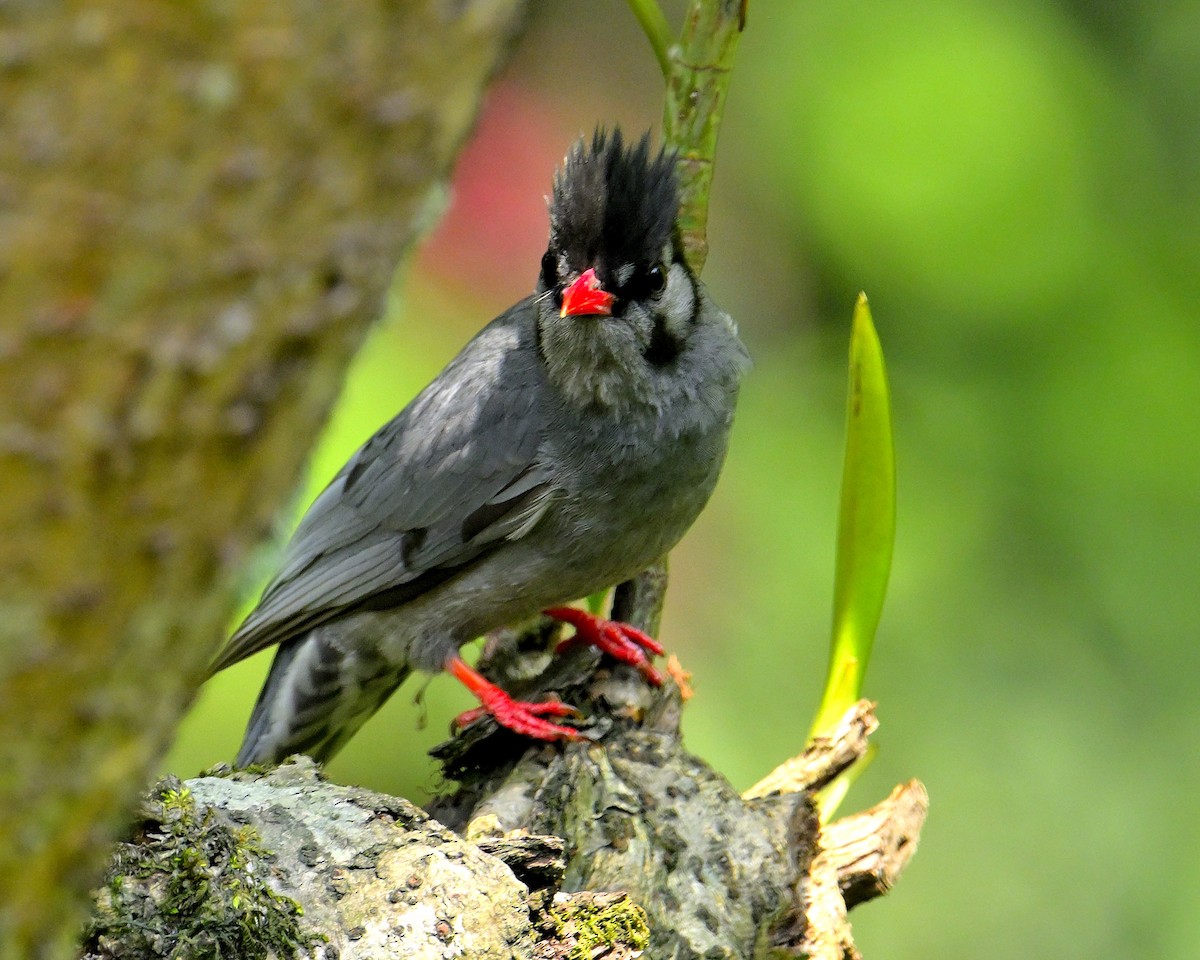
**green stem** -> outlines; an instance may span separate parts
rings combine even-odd
[[[670,65],[664,113],[664,143],[678,153],[681,193],[680,225],[685,255],[694,271],[700,274],[707,256],[706,226],[717,137],[738,40],[745,25],[747,0],[690,0],[679,43],[669,50]]]
[[[627,0],[628,5],[640,24],[653,50],[664,77],[668,79],[670,72],[669,52],[671,32],[665,16],[656,0]]]
[[[681,200],[679,219],[684,256],[695,273],[701,274],[707,255],[706,228],[712,175],[718,131],[738,39],[745,24],[747,0],[690,0],[679,43],[668,46],[666,24],[655,0],[628,0],[663,64],[667,83],[663,128],[664,147],[677,153]],[[641,574],[626,587],[641,598],[641,611],[651,633],[655,632],[662,611],[667,583],[665,557],[661,564]]]

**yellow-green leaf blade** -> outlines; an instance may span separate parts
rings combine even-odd
[[[851,337],[846,446],[839,521],[830,665],[824,695],[813,728],[813,735],[829,730],[859,697],[882,609],[891,566],[895,529],[895,466],[889,395],[883,354],[865,295],[860,294],[854,312]]]

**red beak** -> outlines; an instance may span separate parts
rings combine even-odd
[[[567,287],[563,294],[561,313],[562,317],[572,316],[595,315],[610,316],[612,312],[612,305],[615,299],[614,295],[603,289],[594,269],[589,268]]]

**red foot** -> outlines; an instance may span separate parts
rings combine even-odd
[[[461,714],[453,721],[460,728],[487,714],[492,716],[499,724],[525,736],[548,741],[568,740],[573,741],[586,739],[580,730],[552,723],[541,718],[545,716],[565,717],[579,715],[574,707],[557,700],[533,703],[515,700],[507,693],[484,677],[457,656],[447,661],[446,669],[469,689],[481,701],[481,706]]]
[[[665,651],[659,643],[643,631],[624,623],[608,620],[574,607],[555,607],[543,611],[545,615],[575,627],[576,633],[559,644],[555,651],[560,653],[582,643],[591,644],[622,662],[636,667],[652,685],[659,686],[664,682],[662,676],[651,664],[649,655],[662,655]]]

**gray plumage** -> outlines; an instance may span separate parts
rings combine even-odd
[[[251,719],[236,764],[279,760],[297,751],[328,760],[413,670],[439,671],[461,645],[488,631],[632,577],[677,544],[710,496],[723,461],[738,385],[748,361],[731,319],[713,303],[681,258],[675,225],[678,203],[672,157],[651,154],[647,138],[628,148],[617,131],[574,146],[557,177],[550,203],[551,237],[536,291],[486,326],[406,408],[365,443],[311,506],[286,549],[280,571],[214,665],[214,672],[273,644],[280,647]],[[560,307],[565,287],[589,267],[614,299],[611,316],[563,316]]]

